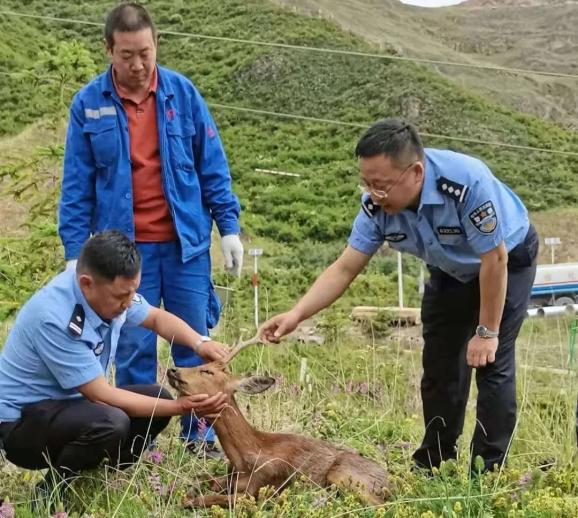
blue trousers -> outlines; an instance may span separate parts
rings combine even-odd
[[[183,264],[179,242],[146,243],[140,242],[136,244],[142,256],[142,278],[138,292],[152,305],[160,307],[162,301],[164,309],[182,319],[200,334],[207,335],[208,328],[215,327],[220,314],[220,303],[211,280],[211,264],[209,251]],[[123,329],[119,339],[116,357],[116,386],[148,384],[155,384],[157,380],[157,335],[148,329],[138,327]],[[182,426],[181,437],[186,441],[200,439],[212,441],[215,437],[214,430],[199,423],[198,419],[185,415],[181,420]],[[196,367],[205,361],[188,347],[174,343],[171,351],[176,367]]]

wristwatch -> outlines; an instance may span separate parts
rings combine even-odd
[[[493,331],[489,330],[486,326],[482,325],[478,325],[475,332],[478,337],[485,339],[495,338],[499,336],[499,331]]]
[[[201,335],[197,342],[194,345],[195,349],[199,347],[203,343],[212,341],[214,340],[210,337]]]

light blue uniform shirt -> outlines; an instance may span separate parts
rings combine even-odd
[[[0,357],[0,422],[19,420],[23,406],[49,399],[60,400],[81,397],[76,387],[94,380],[107,372],[114,359],[122,325],[139,326],[149,313],[150,305],[139,295],[135,296],[129,309],[108,323],[102,320],[89,305],[81,291],[74,271],[68,270],[57,276],[48,284],[40,290],[22,307],[10,332]]]
[[[467,282],[478,276],[481,262],[480,255],[492,250],[504,241],[508,252],[524,240],[529,228],[529,221],[526,208],[515,193],[495,177],[484,163],[476,158],[446,150],[425,149],[425,176],[418,211],[405,210],[398,214],[388,215],[365,194],[362,198],[362,207],[354,222],[349,241],[350,246],[363,253],[373,255],[386,240],[393,249],[409,253],[422,259],[428,264],[436,267],[462,282]]]

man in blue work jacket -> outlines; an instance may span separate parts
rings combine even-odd
[[[263,339],[275,342],[295,329],[298,324],[334,302],[346,289],[386,240],[393,249],[416,255],[426,262],[431,275],[422,302],[424,348],[421,390],[426,434],[413,458],[417,466],[427,469],[440,466],[440,461],[456,457],[456,442],[462,431],[471,378],[471,367],[475,367],[478,392],[476,428],[472,442],[472,461],[479,455],[484,459],[484,470],[504,463],[516,422],[515,373],[515,341],[525,316],[536,269],[538,239],[524,206],[515,193],[497,179],[483,162],[473,157],[445,150],[424,149],[415,127],[397,119],[386,119],[373,125],[361,138],[356,149],[365,193],[345,251],[317,280],[304,297],[288,312],[272,318],[261,327],[260,334]]]
[[[20,310],[0,356],[0,449],[4,449],[8,460],[27,469],[53,468],[37,489],[37,497],[49,497],[55,488],[80,471],[97,467],[105,457],[115,466],[123,467],[136,461],[148,442],[164,429],[173,415],[212,415],[224,408],[225,396],[210,397],[200,394],[173,400],[169,392],[155,384],[128,385],[118,388],[109,385],[107,379],[122,329],[142,326],[168,339],[174,338],[207,360],[221,359],[229,350],[221,344],[204,342],[201,335],[176,316],[152,306],[138,293],[141,259],[135,244],[119,231],[106,231],[95,235],[82,246],[76,270],[66,269],[35,294]]]
[[[135,240],[143,259],[141,294],[154,306],[160,306],[180,317],[205,336],[218,321],[220,305],[211,280],[210,244],[213,221],[218,225],[226,266],[239,275],[243,258],[243,247],[239,238],[239,203],[232,191],[228,164],[215,124],[201,95],[188,79],[156,64],[157,35],[153,22],[146,10],[138,4],[124,3],[111,10],[106,19],[104,35],[111,66],[77,93],[72,103],[66,144],[59,218],[59,230],[68,264],[73,265],[83,243],[92,233],[106,229],[119,229]],[[117,355],[116,379],[117,385],[154,383],[157,375],[156,334],[137,328],[123,330]],[[205,436],[198,437],[197,421],[185,417],[182,423],[182,436],[192,448],[203,454],[215,453],[213,429],[208,428]],[[201,364],[203,359],[176,341],[172,350],[176,366],[189,367]]]

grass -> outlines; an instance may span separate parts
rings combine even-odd
[[[468,474],[468,445],[474,425],[474,399],[469,402],[465,432],[461,439],[458,461],[445,464],[432,481],[410,471],[412,451],[419,443],[423,429],[419,388],[421,369],[419,345],[407,339],[405,330],[398,330],[385,339],[375,340],[351,326],[334,341],[323,346],[287,342],[279,346],[255,347],[242,353],[232,366],[236,372],[269,373],[278,377],[277,387],[268,393],[250,399],[239,395],[240,407],[258,429],[303,433],[351,447],[387,466],[394,483],[394,498],[378,512],[383,516],[570,516],[578,513],[578,475],[573,464],[575,445],[574,415],[575,397],[574,365],[569,376],[552,375],[534,368],[563,369],[567,367],[567,320],[527,320],[518,343],[518,388],[519,420],[506,469],[472,480]],[[75,494],[70,512],[82,512],[94,517],[127,516],[180,516],[186,513],[179,503],[188,489],[207,490],[201,480],[223,472],[223,464],[195,459],[185,452],[177,436],[178,420],[174,419],[169,429],[161,436],[158,447],[163,457],[162,462],[150,455],[125,473],[101,469],[85,474],[73,484]],[[214,509],[199,512],[196,516],[375,516],[376,510],[365,510],[354,495],[313,487],[303,480],[279,498],[265,498],[261,501],[243,500],[232,513]],[[15,504],[18,516],[34,516],[29,508],[30,490],[40,474],[19,470],[9,470],[3,466],[1,494]],[[307,358],[308,370],[304,382],[299,382],[300,358]],[[555,463],[547,472],[538,467],[546,463]],[[232,330],[225,325],[222,329],[224,340]],[[166,360],[166,347],[161,354],[161,364]],[[174,485],[174,494],[166,495]]]

